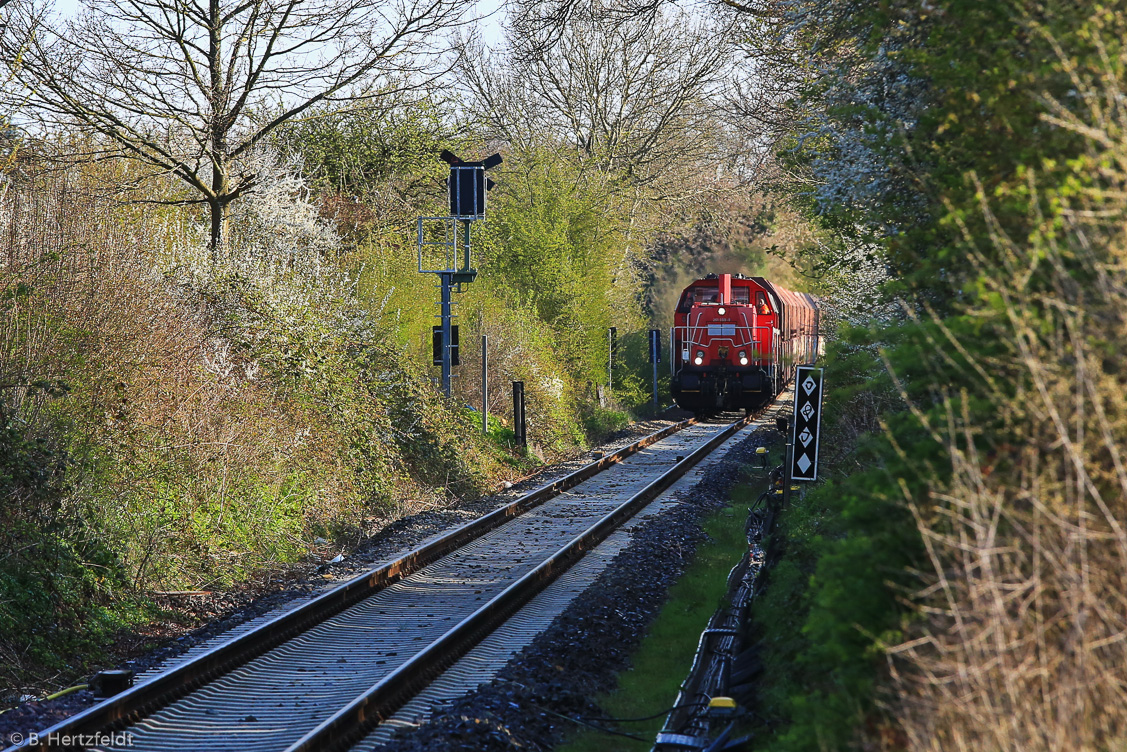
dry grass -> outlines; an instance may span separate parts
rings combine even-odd
[[[159,271],[173,248],[183,248],[189,228],[177,215],[159,208],[125,207],[99,195],[99,187],[128,177],[93,166],[30,177],[9,187],[2,204],[0,289],[7,295],[0,317],[0,378],[3,413],[67,455],[68,485],[59,509],[55,499],[42,509],[31,508],[28,500],[12,500],[25,519],[45,522],[72,514],[83,518],[113,543],[136,586],[174,586],[232,577],[289,560],[304,552],[311,529],[359,523],[366,513],[346,469],[339,467],[341,432],[317,410],[292,399],[262,374],[258,364],[234,348],[199,295]]]
[[[934,492],[930,507],[912,506],[933,566],[914,602],[919,616],[903,643],[888,649],[894,692],[887,706],[908,736],[888,746],[922,750],[1113,750],[1127,747],[1127,456],[1127,318],[1127,110],[1124,106],[1126,59],[1105,54],[1102,75],[1084,77],[1072,72],[1082,109],[1070,111],[1052,101],[1053,123],[1086,136],[1090,143],[1089,159],[1082,169],[1099,185],[1066,202],[1058,217],[1039,217],[1042,230],[1033,240],[1016,242],[994,227],[991,256],[976,259],[994,306],[979,315],[1006,335],[1012,349],[1005,359],[981,368],[980,379],[997,408],[1004,435],[984,436],[967,408],[968,394],[949,395],[946,425],[932,425],[934,437],[945,445],[953,474],[950,484]]]
[[[339,239],[332,227],[318,218],[294,174],[275,176],[233,216],[231,242],[214,258],[187,211],[154,203],[123,203],[106,194],[134,180],[126,165],[111,162],[54,168],[46,148],[23,152],[10,180],[0,184],[0,520],[0,688],[53,686],[81,674],[118,630],[152,619],[148,591],[222,588],[265,576],[334,547],[339,552],[399,517],[483,491],[497,476],[515,472],[453,402],[444,401],[394,342],[395,328],[366,307],[341,262]],[[151,180],[130,198],[166,199],[166,187]]]

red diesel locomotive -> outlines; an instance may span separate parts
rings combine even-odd
[[[671,337],[672,397],[680,407],[702,413],[738,409],[751,410],[765,403],[781,390],[792,377],[795,365],[813,363],[819,352],[819,311],[815,299],[807,294],[794,292],[760,277],[746,277],[740,274],[711,274],[690,284],[684,291],[676,309]]]

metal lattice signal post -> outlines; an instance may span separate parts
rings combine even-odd
[[[452,284],[453,274],[443,272],[440,276],[441,284],[440,310],[441,326],[441,379],[445,396],[449,397],[451,393],[451,384],[453,360],[452,347]]]
[[[435,349],[440,355],[442,390],[448,398],[451,394],[452,366],[456,364],[456,345],[453,335],[452,292],[461,291],[461,285],[474,281],[478,272],[472,267],[471,238],[472,222],[485,218],[487,192],[493,187],[492,181],[485,177],[485,171],[502,163],[499,153],[479,162],[465,162],[449,151],[443,150],[440,157],[452,167],[448,180],[450,215],[442,217],[418,217],[418,272],[438,274],[440,293],[440,325],[435,332]],[[459,222],[462,230],[461,254],[459,254]]]

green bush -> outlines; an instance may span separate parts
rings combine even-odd
[[[627,413],[617,410],[602,408],[596,405],[588,408],[583,419],[583,425],[587,434],[595,444],[606,437],[623,429],[630,424],[630,417]]]

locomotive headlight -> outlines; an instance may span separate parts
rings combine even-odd
[[[698,351],[694,360],[694,365],[702,365],[704,357],[704,352]]]
[[[725,315],[726,311],[727,310],[723,307],[719,307],[717,310],[718,315],[722,315],[721,316]]]
[[[748,360],[747,355],[745,351],[740,351],[738,354],[739,364],[745,366],[748,364]]]

